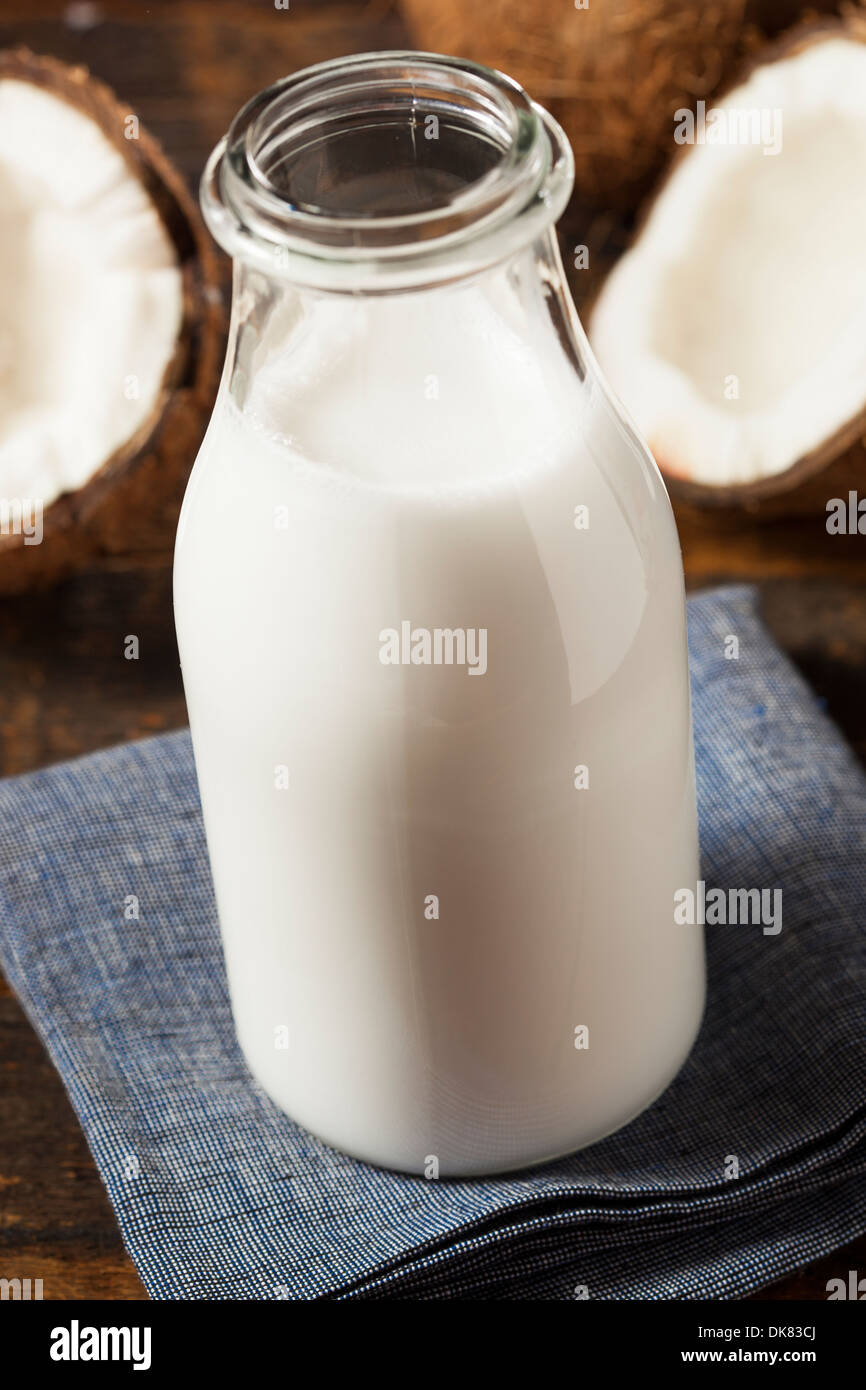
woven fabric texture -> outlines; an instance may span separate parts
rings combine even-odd
[[[582,1152],[541,1168],[490,1180],[428,1181],[368,1167],[324,1146],[279,1112],[249,1077],[234,1039],[189,737],[186,731],[110,750],[0,784],[0,960],[66,1084],[112,1202],[125,1242],[152,1297],[181,1299],[446,1298],[518,1299],[735,1297],[765,1284],[866,1230],[866,781],[853,755],[757,618],[751,590],[731,587],[689,600],[689,624],[704,877],[709,886],[782,888],[783,929],[769,936],[758,925],[708,926],[709,1003],[700,1037],[684,1069],[661,1098],[626,1129]],[[725,659],[726,635],[739,637],[739,659]],[[139,898],[139,921],[124,919],[129,894]]]

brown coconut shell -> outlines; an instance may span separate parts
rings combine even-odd
[[[185,181],[154,138],[139,124],[138,139],[124,139],[124,122],[131,113],[108,87],[87,71],[20,48],[0,52],[0,79],[13,78],[37,84],[94,120],[145,188],[174,245],[182,277],[183,307],[181,328],[152,413],[137,431],[100,466],[81,488],[63,494],[44,509],[42,544],[25,546],[23,535],[0,534],[0,594],[6,595],[47,586],[105,556],[163,549],[170,553],[182,493],[211,412],[220,375],[225,342],[225,274]]]
[[[672,498],[694,511],[713,510],[723,519],[725,512],[734,521],[745,511],[756,518],[769,521],[823,513],[830,498],[847,497],[849,490],[866,489],[866,382],[863,409],[839,427],[830,438],[779,473],[752,482],[727,485],[704,484],[683,476],[651,438],[647,441],[666,482]],[[717,100],[742,86],[756,69],[788,58],[816,43],[842,36],[866,43],[866,8],[851,6],[843,17],[813,18],[799,24],[752,55]],[[682,160],[689,158],[693,147],[684,145],[674,154],[664,179],[642,210],[631,245],[638,239],[659,195]]]
[[[460,0],[400,0],[415,44],[420,48],[468,58],[501,70],[518,80],[562,125],[575,153],[575,195],[580,204],[630,212],[648,190],[669,155],[675,110],[713,94],[740,60],[748,42],[747,0],[721,0],[711,5],[674,0],[590,0],[586,9],[576,9],[572,0],[490,0],[479,6]]]

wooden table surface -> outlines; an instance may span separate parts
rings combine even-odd
[[[288,71],[344,52],[406,46],[409,35],[391,4],[292,0],[290,11],[279,11],[267,0],[155,0],[151,3],[8,4],[0,0],[0,45],[16,43],[91,67],[137,112],[195,187],[205,156],[249,94]],[[87,571],[48,593],[0,601],[0,774],[8,775],[187,723],[170,607],[171,534],[165,534]],[[141,1299],[147,1297],[121,1240],[103,1187],[61,1083],[15,998],[0,979],[0,1108],[0,1275],[43,1279],[45,1298]],[[732,581],[758,583],[768,624],[866,762],[866,537],[828,537],[821,515],[794,523],[723,525],[716,520],[678,513],[689,587]],[[866,1266],[866,1237],[757,1296],[789,1299],[826,1298],[826,1280]],[[624,232],[596,221],[580,239],[615,245]],[[131,631],[140,636],[141,660],[122,659],[122,636]],[[580,226],[581,209],[569,215]]]

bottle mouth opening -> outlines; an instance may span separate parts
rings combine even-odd
[[[517,84],[502,74],[462,60],[426,53],[389,52],[351,56],[306,69],[259,93],[241,111],[209,161],[202,182],[202,207],[211,232],[226,250],[291,279],[341,281],[411,279],[412,268],[423,275],[460,274],[501,257],[559,215],[569,195],[573,177],[572,155],[561,129]]]

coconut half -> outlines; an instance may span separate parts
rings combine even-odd
[[[141,498],[141,480],[130,476],[147,467],[160,496],[159,468],[175,447],[184,450],[187,472],[212,399],[219,354],[217,273],[198,216],[183,181],[134,115],[86,71],[18,50],[0,53],[0,591],[9,592],[57,577],[123,534],[134,549],[136,520],[122,502],[124,486]],[[118,487],[122,495],[108,511],[108,494]]]
[[[647,440],[664,474],[693,500],[721,504],[753,502],[785,491],[826,465],[866,432],[866,44],[840,26],[798,37],[705,112],[691,130],[685,116],[679,121],[680,138],[692,134],[700,143],[686,144],[652,205],[634,242],[607,279],[591,316],[589,336],[603,371]]]
[[[740,65],[748,35],[744,22],[748,0],[717,0],[712,4],[683,4],[683,0],[488,0],[482,6],[462,0],[399,0],[417,48],[452,54],[497,68],[516,79],[563,125],[575,159],[575,199],[603,211],[632,209],[636,199],[643,196],[662,167],[670,149],[670,118],[675,108],[687,101],[709,96]]]
[[[0,495],[39,498],[46,507],[62,493],[79,488],[137,430],[153,410],[182,325],[183,291],[179,262],[167,231],[142,185],[96,123],[52,93],[20,79],[0,79],[0,303],[3,307],[0,367]]]

